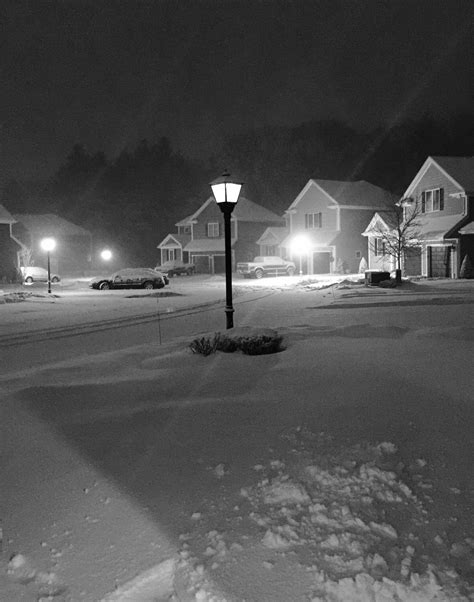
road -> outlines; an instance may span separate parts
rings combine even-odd
[[[26,302],[0,305],[0,350],[4,359],[0,364],[0,375],[25,371],[44,365],[79,357],[150,343],[167,343],[182,337],[191,339],[200,333],[225,329],[224,299],[225,295],[224,280],[198,278],[175,278],[165,296],[159,290],[150,294],[145,291],[90,291],[83,282],[74,287],[56,289],[52,297],[45,296],[31,297]],[[456,281],[404,290],[392,290],[345,287],[316,290],[295,285],[295,279],[275,278],[261,281],[239,281],[234,284],[235,325],[257,325],[276,328],[279,324],[308,325],[317,329],[351,326],[361,328],[361,337],[364,327],[391,326],[419,331],[440,327],[438,316],[442,316],[442,327],[463,329],[467,334],[474,317],[474,300],[472,282]],[[427,306],[439,305],[439,312],[426,311]]]

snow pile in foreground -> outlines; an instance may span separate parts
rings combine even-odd
[[[396,602],[459,601],[472,599],[470,592],[450,565],[449,548],[439,535],[432,541],[425,541],[422,535],[429,517],[421,502],[398,476],[399,463],[395,446],[387,441],[376,446],[358,445],[348,448],[336,447],[328,437],[297,429],[282,436],[288,448],[284,457],[272,458],[253,466],[254,481],[232,495],[225,486],[225,479],[231,477],[222,464],[215,467],[214,474],[222,483],[222,496],[191,516],[189,532],[181,534],[180,557],[175,564],[162,564],[164,573],[174,566],[173,595],[161,598],[177,601],[220,602],[240,599],[273,601],[308,600],[315,602]],[[425,465],[422,458],[413,463],[421,472]],[[135,602],[151,598],[140,598],[135,584]],[[124,596],[106,600],[130,600]]]
[[[243,600],[265,602],[430,602],[460,602],[474,599],[474,591],[465,584],[453,568],[453,556],[474,557],[474,540],[448,542],[445,535],[429,529],[431,518],[423,503],[400,477],[407,472],[393,443],[345,445],[336,442],[323,433],[315,434],[301,427],[281,434],[278,450],[271,449],[265,458],[248,467],[245,477],[235,477],[227,466],[221,463],[207,469],[216,486],[188,518],[188,530],[181,534],[178,554],[145,571],[104,598],[101,602],[230,602]],[[21,582],[34,581],[44,595],[55,597],[64,593],[64,588],[55,575],[36,572],[21,555],[9,562],[10,577]],[[414,482],[422,482],[426,463],[422,458],[413,458],[410,468]]]

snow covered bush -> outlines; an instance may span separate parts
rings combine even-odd
[[[279,335],[267,335],[263,334],[244,336],[237,336],[233,337],[226,334],[222,334],[218,332],[212,337],[201,337],[193,340],[189,346],[192,352],[207,356],[218,351],[229,353],[234,352],[239,350],[246,355],[262,355],[280,352],[284,349],[282,345],[283,337]]]
[[[461,265],[459,276],[461,278],[466,279],[470,279],[474,278],[474,269],[472,265],[471,261],[468,255],[465,255]]]

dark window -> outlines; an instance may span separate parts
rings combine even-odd
[[[320,212],[318,213],[311,213],[305,214],[305,228],[308,229],[312,229],[321,228],[322,226],[322,213]]]

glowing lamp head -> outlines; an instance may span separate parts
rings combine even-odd
[[[56,246],[56,242],[54,238],[48,237],[41,240],[41,248],[45,251],[49,252],[54,250]]]
[[[310,242],[305,235],[301,234],[294,237],[291,243],[291,249],[293,253],[300,254],[305,254],[309,252],[310,246]]]
[[[112,252],[108,249],[103,249],[101,253],[101,258],[105,261],[110,261],[112,257]]]
[[[233,205],[237,203],[242,186],[242,182],[236,182],[226,170],[222,175],[222,176],[216,179],[210,184],[213,194],[218,205],[225,203]]]

